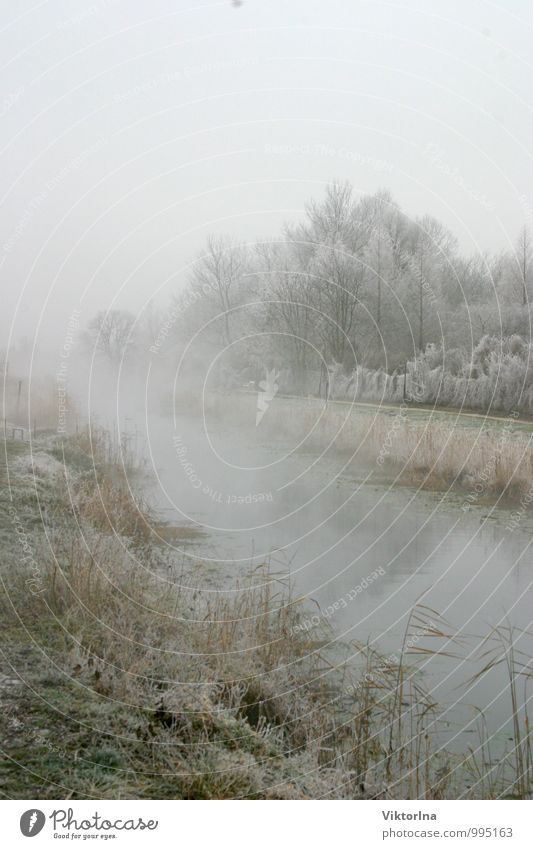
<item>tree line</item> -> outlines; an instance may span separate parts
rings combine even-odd
[[[293,391],[310,391],[324,369],[335,375],[338,385],[351,376],[379,374],[393,378],[404,372],[426,374],[440,370],[441,376],[471,381],[498,370],[498,364],[505,361],[509,380],[509,356],[525,364],[517,381],[529,381],[530,304],[533,246],[528,228],[524,226],[512,251],[463,256],[454,235],[433,216],[409,217],[386,190],[367,196],[357,196],[349,183],[332,183],[319,200],[309,200],[302,221],[285,224],[278,238],[261,239],[250,245],[224,235],[209,235],[205,248],[194,260],[186,286],[174,296],[171,306],[159,312],[152,306],[140,321],[121,311],[97,314],[89,329],[89,339],[109,358],[120,356],[129,348],[132,353],[155,335],[169,309],[175,319],[165,342],[166,354],[172,358],[194,339],[194,349],[219,358],[221,378],[238,384],[247,378],[260,379],[266,369],[277,368]],[[434,394],[438,392],[438,374],[433,374]],[[393,381],[394,393],[398,393],[399,381]],[[453,395],[448,382],[447,397]]]

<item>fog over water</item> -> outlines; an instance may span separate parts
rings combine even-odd
[[[362,659],[352,640],[398,655],[414,607],[427,605],[426,628],[410,628],[409,662],[416,664],[429,691],[442,707],[447,742],[460,750],[477,723],[476,705],[486,711],[495,746],[504,746],[509,725],[509,692],[505,669],[500,667],[473,684],[469,680],[480,670],[483,642],[497,626],[517,628],[517,648],[528,656],[533,649],[530,632],[532,585],[530,547],[533,525],[530,514],[524,515],[516,528],[509,529],[511,506],[471,503],[466,510],[464,493],[425,491],[415,486],[391,486],[362,455],[339,453],[334,442],[318,451],[304,439],[285,436],[278,425],[287,413],[287,401],[274,399],[256,426],[256,394],[247,392],[247,412],[240,421],[225,419],[207,406],[201,414],[188,399],[177,398],[174,411],[161,411],[160,387],[148,383],[146,394],[128,380],[116,394],[108,386],[109,406],[104,405],[105,391],[93,391],[93,409],[101,408],[96,420],[104,424],[118,421],[145,459],[146,495],[160,520],[200,532],[172,545],[188,568],[200,561],[207,565],[191,583],[202,593],[238,596],[244,576],[268,561],[276,581],[289,582],[305,603],[304,627],[327,623],[332,644],[338,641],[355,665]],[[430,630],[440,626],[446,620],[448,639],[435,638]],[[292,415],[302,414],[296,403]],[[317,403],[317,419],[324,407]]]
[[[532,579],[530,564],[531,518],[513,535],[504,530],[509,512],[477,506],[463,513],[459,497],[426,493],[403,487],[397,489],[362,481],[354,468],[342,471],[343,462],[330,456],[318,460],[314,452],[294,450],[294,444],[273,444],[245,426],[236,434],[223,426],[205,434],[202,421],[179,416],[175,425],[193,468],[192,479],[176,455],[174,430],[169,419],[150,421],[150,442],[154,466],[158,471],[157,502],[167,519],[200,523],[206,537],[183,550],[186,557],[206,559],[231,580],[227,592],[235,591],[243,566],[254,566],[269,558],[275,571],[292,579],[296,591],[310,599],[309,618],[321,611],[336,637],[346,641],[357,639],[394,653],[400,649],[410,610],[420,601],[446,618],[456,643],[421,637],[420,648],[449,650],[460,655],[460,661],[435,657],[418,659],[436,699],[446,706],[459,701],[484,706],[490,712],[493,731],[508,719],[508,697],[505,670],[484,678],[476,687],[461,687],[479,668],[475,652],[492,627],[509,623],[527,630],[531,621]],[[530,635],[519,641],[520,649],[529,653],[533,648]],[[245,502],[263,494],[272,498],[258,504]],[[342,605],[328,615],[328,608],[344,599]],[[459,727],[458,713],[464,723],[465,711],[453,711]],[[374,570],[385,571],[372,579]]]
[[[152,577],[162,592],[183,579],[206,623],[207,598],[240,599],[244,586],[265,582],[301,607],[299,637],[309,634],[309,655],[326,649],[336,675],[346,657],[350,673],[361,673],[365,646],[411,667],[442,723],[437,743],[465,753],[483,711],[497,760],[517,739],[510,736],[513,721],[527,722],[533,663],[533,25],[528,0],[57,0],[4,6],[0,30],[0,327],[6,471],[11,461],[27,485],[35,450],[52,470],[66,447],[96,550],[118,542],[145,568],[146,587],[135,571],[133,611]],[[213,712],[247,723],[252,735],[279,721],[253,723],[246,711],[248,675],[261,677],[280,671],[255,656],[240,682],[236,666],[164,667],[186,685],[213,684]],[[132,523],[109,528],[90,498],[97,499],[101,477],[110,500],[125,473],[122,507]],[[154,629],[153,657],[175,651],[184,632]],[[391,726],[402,740],[403,688],[393,681]],[[509,644],[514,643],[520,710],[510,710]],[[256,699],[262,706],[290,688],[275,677]],[[192,639],[182,654],[210,656],[210,635]],[[221,654],[253,655],[257,647],[227,640]],[[485,653],[510,640],[494,668],[483,671]],[[38,532],[48,541],[53,490]],[[97,432],[110,455],[91,457],[92,439]],[[177,729],[174,709],[162,708],[164,731]],[[287,641],[290,673],[296,630],[271,639]],[[412,700],[421,730],[428,702]],[[153,525],[140,543],[130,525]],[[118,585],[124,576],[120,558],[111,559]],[[138,674],[155,681],[157,662]]]

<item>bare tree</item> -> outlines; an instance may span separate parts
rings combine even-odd
[[[450,254],[455,248],[455,239],[441,223],[427,215],[415,221],[411,229],[411,236],[409,245],[405,255],[405,264],[416,296],[417,342],[418,350],[423,351],[427,340],[426,335],[427,307],[428,302],[437,303],[440,296],[440,274],[445,266]]]
[[[528,335],[528,316],[522,305],[527,302],[533,256],[533,239],[525,227],[518,240],[515,255],[461,257],[454,238],[444,226],[428,215],[412,221],[385,190],[360,199],[347,182],[329,185],[322,199],[308,203],[304,220],[295,225],[286,225],[280,241],[261,244],[252,252],[225,237],[209,237],[207,249],[198,260],[187,289],[180,294],[176,332],[182,339],[218,313],[221,319],[214,331],[217,346],[222,335],[227,345],[246,335],[242,328],[259,331],[253,339],[242,339],[237,365],[263,363],[279,368],[286,364],[303,387],[305,374],[318,366],[318,359],[337,362],[351,368],[354,354],[369,368],[402,369],[409,357],[419,357],[429,344],[465,351],[486,334]],[[516,291],[517,280],[520,286],[520,304],[497,296]],[[242,314],[232,312],[245,301],[254,300]]]
[[[392,239],[391,234],[398,216],[398,209],[388,191],[381,191],[362,202],[368,210],[368,217],[372,224],[372,234],[365,255],[369,268],[369,278],[372,286],[375,286],[375,308],[374,312],[377,329],[381,334],[383,327],[384,310],[383,295],[383,284],[385,280],[390,286],[393,271],[392,250]]]
[[[333,182],[326,190],[325,198],[320,202],[311,201],[306,206],[307,220],[288,234],[291,238],[304,239],[317,246],[343,245],[348,252],[354,255],[360,255],[371,239],[374,221],[374,209],[368,198],[357,201],[354,197],[353,189],[349,183]]]
[[[117,364],[126,357],[134,342],[133,331],[136,316],[125,310],[110,310],[108,311],[99,311],[89,323],[87,336],[90,346],[105,356],[111,362]]]
[[[301,388],[313,354],[313,347],[316,347],[316,333],[319,314],[314,303],[313,290],[310,284],[306,266],[299,243],[270,243],[259,246],[257,252],[261,263],[265,309],[261,316],[262,325],[274,332],[273,351],[287,351],[297,387]]]
[[[312,305],[320,312],[315,319],[315,333],[321,337],[323,355],[345,364],[347,359],[353,361],[357,311],[360,303],[359,298],[365,275],[365,251],[372,237],[375,211],[367,199],[356,200],[351,186],[347,183],[334,183],[327,188],[325,198],[320,202],[311,201],[306,208],[307,219],[298,227],[286,229],[286,236],[299,252],[300,268],[304,267]]]
[[[247,270],[248,262],[247,250],[227,237],[210,235],[207,240],[206,250],[200,256],[194,268],[191,281],[192,289],[208,302],[214,303],[223,317],[224,339],[227,345],[232,343],[231,320],[230,316],[233,308],[237,306],[243,277]]]
[[[514,265],[516,276],[520,285],[522,305],[526,307],[528,300],[528,286],[532,256],[533,246],[531,235],[527,227],[525,225],[520,232],[519,236],[516,243],[515,254],[516,261]]]
[[[341,364],[352,364],[357,311],[360,304],[359,298],[365,274],[365,266],[346,251],[342,244],[322,247],[317,250],[312,267],[311,288],[316,294],[313,300],[320,311],[320,322],[317,315],[316,328],[323,341],[323,348],[332,359]]]

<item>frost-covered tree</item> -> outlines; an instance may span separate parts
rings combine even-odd
[[[131,312],[124,310],[109,310],[107,311],[99,311],[89,323],[85,338],[89,348],[98,352],[114,364],[118,364],[126,358],[135,345],[135,317]]]
[[[211,327],[210,344],[228,345],[251,334],[256,339],[239,345],[240,366],[251,374],[263,362],[292,374],[293,388],[309,386],[309,375],[328,364],[336,393],[401,401],[405,385],[419,379],[425,401],[478,407],[508,403],[512,396],[525,404],[532,393],[527,355],[531,334],[528,302],[533,250],[527,227],[521,233],[514,253],[462,256],[453,235],[433,216],[409,217],[385,190],[370,196],[358,196],[349,183],[332,183],[321,198],[310,200],[300,222],[286,224],[278,239],[260,242],[252,252],[224,237],[211,236],[193,268],[188,287],[175,300],[181,306],[175,332],[185,340],[203,325]],[[208,323],[215,314],[220,317],[215,326]],[[501,383],[503,373],[508,384],[505,392]]]

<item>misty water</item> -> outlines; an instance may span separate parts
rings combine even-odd
[[[410,613],[417,602],[428,606],[446,619],[455,641],[434,638],[416,628],[407,661],[418,667],[428,690],[441,707],[447,745],[464,749],[467,742],[474,743],[478,707],[486,713],[495,745],[507,743],[511,707],[508,680],[503,664],[473,683],[467,683],[481,668],[482,641],[497,625],[516,627],[517,649],[533,655],[533,636],[529,634],[532,608],[531,519],[525,514],[513,532],[506,529],[510,511],[476,504],[464,512],[462,496],[434,493],[377,481],[374,470],[354,467],[332,451],[322,456],[286,439],[277,439],[252,421],[236,426],[181,413],[177,417],[154,415],[134,426],[143,429],[148,466],[155,475],[147,496],[165,521],[201,530],[201,534],[176,545],[191,568],[201,560],[226,593],[235,593],[241,576],[267,560],[276,574],[291,579],[295,594],[307,596],[306,620],[321,612],[329,623],[334,640],[349,644],[351,640],[365,641],[386,654],[399,653]],[[198,572],[198,588],[213,591],[202,570]],[[364,587],[365,579],[378,570],[377,576]],[[520,685],[521,698],[531,695]],[[355,665],[361,657],[353,650]],[[435,650],[456,655],[435,654]],[[493,640],[485,648],[496,647]]]

